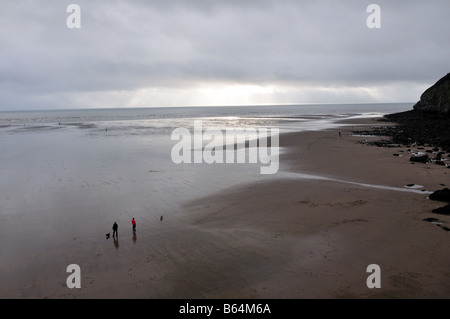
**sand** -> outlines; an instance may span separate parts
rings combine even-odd
[[[443,188],[442,184],[448,183],[448,168],[432,164],[411,164],[405,148],[378,148],[359,141],[377,139],[373,137],[352,136],[353,129],[381,124],[374,119],[357,119],[338,129],[285,134],[280,137],[280,145],[284,147],[280,160],[280,171],[275,177],[234,187],[180,203],[178,208],[183,214],[165,214],[163,221],[156,215],[140,221],[137,217],[137,232],[133,234],[130,223],[124,220],[120,227],[118,240],[106,240],[99,230],[100,226],[86,222],[85,233],[70,233],[70,221],[64,232],[55,235],[32,229],[29,224],[39,223],[39,210],[26,218],[25,234],[16,230],[22,224],[11,215],[2,216],[2,236],[16,243],[11,247],[2,246],[0,298],[280,298],[287,299],[312,298],[450,298],[450,266],[449,232],[422,220],[429,217],[439,218],[445,225],[450,226],[450,217],[433,215],[430,211],[445,204],[426,199],[428,192]],[[81,268],[81,289],[69,289],[66,285],[66,266],[76,262]],[[368,289],[366,282],[370,274],[366,271],[369,264],[378,264],[381,270],[381,288]],[[130,195],[145,201],[146,192],[125,188]],[[406,184],[422,185],[417,189],[407,189]],[[118,203],[107,202],[108,210]],[[52,209],[64,204],[53,203]],[[403,155],[394,158],[393,152]]]

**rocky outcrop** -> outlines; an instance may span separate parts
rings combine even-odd
[[[432,113],[439,113],[450,114],[450,73],[442,78],[435,84],[431,87],[426,90],[421,96],[420,101],[414,105],[414,110],[422,111]]]
[[[399,125],[393,126],[387,126],[385,130],[384,136],[392,137],[391,140],[385,143],[396,143],[406,145],[410,145],[414,143],[418,145],[425,145],[441,147],[445,151],[450,152],[450,114],[438,113],[430,113],[414,110],[399,113],[386,115],[385,120],[395,122]]]

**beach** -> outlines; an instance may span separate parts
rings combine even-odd
[[[78,1],[74,2],[38,1],[2,1],[0,21],[0,300],[90,300],[114,302],[111,313],[120,307],[118,300],[144,301],[149,313],[168,317],[268,315],[264,306],[270,306],[270,318],[309,315],[302,303],[318,299],[450,299],[450,117],[449,24],[450,1],[190,1]]]
[[[47,194],[46,189],[22,189],[20,180],[11,176],[8,192],[3,194],[2,211],[14,211],[13,198],[17,192],[28,191],[20,206],[30,208],[21,214],[3,213],[1,217],[2,260],[0,298],[281,298],[286,299],[309,298],[448,298],[450,294],[450,250],[447,243],[450,232],[422,219],[436,216],[445,226],[450,226],[450,217],[431,214],[431,210],[444,204],[426,199],[432,191],[443,188],[448,178],[448,167],[433,164],[411,163],[406,147],[385,148],[368,145],[366,140],[375,140],[381,137],[360,136],[352,132],[380,125],[389,125],[374,118],[362,118],[343,121],[340,127],[324,130],[287,133],[280,135],[280,172],[269,178],[256,179],[217,191],[200,189],[196,196],[177,196],[182,199],[168,207],[161,204],[171,192],[175,194],[195,185],[195,181],[176,189],[166,189],[155,195],[148,180],[164,179],[153,172],[149,161],[139,164],[128,153],[129,169],[132,173],[132,179],[125,179],[117,172],[109,170],[107,161],[94,172],[102,176],[102,186],[86,182],[69,173],[61,178],[61,172],[70,171],[63,161],[44,162],[51,167],[39,168],[59,171],[47,185],[58,185],[58,179],[70,179],[79,186],[75,195],[67,181],[51,193],[60,196],[45,199],[46,206],[36,207],[32,199]],[[69,275],[65,270],[72,263],[81,267],[81,289],[68,289],[66,282]],[[381,288],[368,288],[366,281],[369,275],[367,266],[377,264],[381,270]],[[104,239],[114,220],[109,213],[114,210],[125,212],[113,217],[119,221],[118,239]],[[136,217],[137,229],[134,234],[131,229],[131,217]],[[218,168],[209,165],[210,172],[232,168],[223,165]],[[111,158],[125,156],[120,161],[126,163],[127,154],[118,155],[111,152]],[[118,193],[128,198],[125,202],[116,197]],[[80,155],[79,161],[93,160]],[[70,147],[62,148],[61,152],[70,152]],[[148,204],[149,195],[156,199]],[[145,167],[147,175],[141,173]]]

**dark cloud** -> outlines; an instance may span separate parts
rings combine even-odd
[[[67,29],[66,24],[66,3],[54,0],[32,1],[17,0],[2,4],[0,15],[0,109],[74,107],[179,105],[208,103],[219,104],[227,91],[230,103],[240,103],[239,98],[248,103],[266,103],[349,102],[386,102],[388,98],[395,102],[416,101],[422,90],[450,71],[450,44],[448,40],[450,4],[447,0],[424,1],[362,1],[358,0],[338,1],[333,0],[315,1],[286,0],[230,1],[73,1],[81,6],[81,29]],[[374,2],[381,6],[381,29],[370,29],[366,27],[367,6]]]

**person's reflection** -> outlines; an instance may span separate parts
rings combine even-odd
[[[116,249],[120,248],[119,247],[119,245],[118,236],[114,237],[113,238],[113,242]]]
[[[132,236],[133,243],[135,243],[137,239],[136,233],[137,232],[133,231],[133,238]]]

